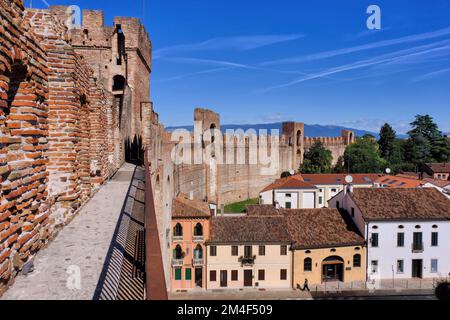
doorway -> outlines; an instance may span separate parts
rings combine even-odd
[[[331,256],[323,260],[322,265],[322,281],[343,281],[343,268],[344,262],[342,258],[337,256]]]
[[[412,277],[415,278],[422,278],[422,275],[423,263],[422,259],[413,259],[412,262]]]
[[[252,279],[253,277],[252,270],[244,270],[244,287],[252,287],[253,283]]]
[[[203,274],[202,269],[204,268],[195,268],[195,272],[194,276],[195,284],[196,287],[203,287]]]
[[[221,270],[220,273],[220,287],[227,287],[227,270]]]

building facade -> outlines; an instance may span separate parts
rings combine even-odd
[[[450,259],[447,246],[450,241],[450,201],[444,195],[434,188],[405,189],[400,188],[355,189],[342,192],[329,201],[330,206],[344,210],[353,220],[367,241],[367,272],[368,280],[418,278],[444,278],[450,274]]]
[[[241,216],[239,217],[213,217],[211,223],[211,236],[207,243],[207,268],[208,272],[207,289],[238,289],[255,288],[278,289],[291,289],[291,267],[292,253],[290,249],[290,238],[286,231],[284,220],[281,216]]]
[[[208,204],[200,201],[191,200],[185,195],[180,195],[174,199],[172,215],[172,236],[171,249],[172,253],[171,290],[178,290],[201,289],[206,287],[206,248],[205,243],[209,237],[210,223],[211,214]]]

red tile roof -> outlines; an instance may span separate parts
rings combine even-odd
[[[425,178],[423,182],[430,183],[441,188],[446,188],[444,187],[450,186],[450,181],[446,180],[448,181],[442,180],[429,178]]]
[[[180,194],[179,196],[175,198],[173,202],[172,213],[172,218],[209,218],[211,215],[211,211],[209,207],[208,203],[202,201],[196,200],[190,200],[188,196],[184,194]]]
[[[291,243],[291,238],[287,231],[287,227],[284,217],[280,215],[281,216],[240,216],[236,217],[224,216],[216,216],[211,219],[210,236],[208,243]]]
[[[286,209],[282,210],[285,217],[289,233],[294,243],[294,248],[299,249],[313,248],[332,247],[354,245],[364,245],[364,239],[359,233],[356,228],[351,222],[347,223],[341,214],[337,209],[324,208],[318,209]]]
[[[367,221],[374,220],[434,220],[439,219],[450,220],[450,200],[435,188],[417,188],[413,189],[399,188],[354,188],[350,196],[361,211],[364,219]]]
[[[424,181],[412,178],[406,178],[398,175],[396,176],[387,175],[379,178],[374,182],[377,183],[384,187],[397,188],[416,188],[422,186],[424,183]]]
[[[374,183],[377,179],[383,176],[382,174],[374,174],[369,173],[367,174],[300,174],[305,182],[308,182],[314,185],[339,185],[346,184],[345,177],[349,175],[352,176],[354,185],[370,185]]]
[[[303,181],[303,178],[299,175],[295,175],[287,177],[278,179],[274,182],[264,188],[261,192],[263,192],[275,189],[295,189],[299,188],[304,189],[316,189],[316,188],[313,184]]]
[[[424,164],[429,168],[435,173],[450,173],[450,163],[426,163],[428,164]]]

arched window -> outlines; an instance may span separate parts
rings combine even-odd
[[[197,223],[194,228],[194,236],[203,236],[203,228],[201,223]]]
[[[173,235],[176,237],[181,237],[183,236],[183,232],[182,227],[180,223],[177,223],[174,228],[173,231]]]
[[[297,137],[296,135],[297,141],[297,146],[301,146],[301,140],[302,134],[300,130],[297,131]]]
[[[199,244],[195,247],[194,252],[194,259],[203,259],[203,249],[201,245]]]
[[[353,267],[361,267],[361,255],[359,254],[355,254],[353,257]]]
[[[113,91],[117,91],[124,90],[125,84],[125,78],[121,75],[115,75],[113,78],[113,85],[112,89]]]
[[[215,139],[214,133],[215,133],[216,126],[213,122],[210,126],[211,142],[212,143],[214,143]]]
[[[312,259],[308,257],[304,259],[304,271],[312,271]]]
[[[173,251],[173,258],[176,259],[183,259],[183,253],[182,249],[180,245],[177,245]]]

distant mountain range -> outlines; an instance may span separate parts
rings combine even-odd
[[[368,131],[345,127],[332,125],[313,125],[305,124],[305,137],[336,137],[341,135],[341,130],[346,129],[355,132],[356,136],[360,137],[366,134],[371,134],[377,138],[379,137],[378,133]],[[221,131],[224,132],[228,129],[242,129],[245,131],[249,129],[255,129],[258,133],[260,129],[266,129],[270,134],[270,130],[274,129],[278,129],[281,134],[282,124],[280,121],[276,123],[253,124],[229,125],[221,125]],[[166,130],[172,131],[176,129],[185,129],[193,132],[193,126],[174,126],[172,127],[167,127]],[[399,138],[405,138],[407,135],[398,135]]]

